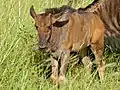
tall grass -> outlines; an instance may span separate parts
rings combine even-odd
[[[43,53],[39,51],[33,51],[33,47],[37,47],[37,32],[35,29],[33,21],[31,17],[30,18],[29,10],[31,5],[34,5],[35,9],[38,13],[43,12],[45,8],[56,7],[63,6],[61,5],[66,5],[68,2],[68,0],[0,0],[0,52],[0,90],[53,90],[57,90],[55,86],[51,84],[49,78],[45,78],[49,75],[49,67],[50,61],[46,60],[48,55]],[[68,69],[67,74],[68,84],[59,88],[61,90],[120,90],[120,55],[115,53],[110,53],[106,51],[104,57],[108,65],[106,66],[107,68],[104,82],[102,83],[99,82],[99,79],[96,78],[96,73],[95,71],[92,75],[88,75],[85,71],[85,68],[83,68],[79,65],[75,65],[77,60],[74,57],[68,67],[73,67]],[[75,0],[72,6],[75,8],[82,7],[86,6],[87,5],[93,1],[94,0],[79,1],[81,0]]]

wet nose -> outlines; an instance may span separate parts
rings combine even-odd
[[[46,40],[44,39],[40,39],[39,42],[39,48],[43,49],[46,48],[47,44]]]
[[[47,44],[48,43],[41,41],[43,42],[39,42],[39,48],[43,49],[46,48]]]
[[[39,48],[43,49],[47,46],[42,45],[39,45]]]

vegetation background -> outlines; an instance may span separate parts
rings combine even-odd
[[[37,32],[35,29],[34,25],[34,21],[31,17],[29,13],[29,10],[32,4],[34,7],[37,13],[43,13],[45,8],[55,7],[59,7],[68,3],[68,0],[0,0],[0,90],[56,90],[57,88],[56,86],[52,85],[48,77],[50,71],[49,67],[50,63],[50,61],[46,59],[48,55],[36,50],[34,52],[33,48],[38,46],[37,45],[38,41],[37,36]],[[59,88],[59,90],[120,90],[120,55],[114,52],[107,49],[105,49],[104,58],[107,64],[106,69],[105,78],[102,84],[100,82],[96,75],[96,71],[92,73],[94,74],[88,75],[86,71],[82,66],[77,64],[77,60],[75,56],[71,58],[68,68],[67,76],[68,82],[67,84]],[[73,5],[71,5],[75,8],[82,7],[84,7],[91,3],[94,0],[74,0]]]

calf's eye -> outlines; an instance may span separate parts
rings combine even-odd
[[[53,28],[50,26],[48,26],[48,29],[51,30]]]

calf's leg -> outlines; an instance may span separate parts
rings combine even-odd
[[[52,58],[51,59],[52,72],[51,77],[53,84],[57,84],[58,82],[58,61],[56,59]]]
[[[104,47],[103,49],[104,45],[99,43],[94,43],[96,44],[92,44],[91,47],[92,50],[95,56],[97,68],[101,82],[103,80],[104,76],[105,66],[105,62],[103,60],[103,53]]]
[[[100,80],[102,81],[104,76],[105,68],[105,61],[104,63],[103,58],[104,44],[104,29],[103,31],[104,27],[105,26],[101,27],[103,26],[99,27],[102,29],[95,29],[92,36],[91,41],[91,48],[93,53],[94,53],[96,61],[98,73],[99,73]]]
[[[64,50],[62,54],[61,60],[61,64],[59,76],[59,83],[64,82],[66,82],[66,80],[65,76],[67,68],[67,64],[69,60],[70,52],[69,50]]]

